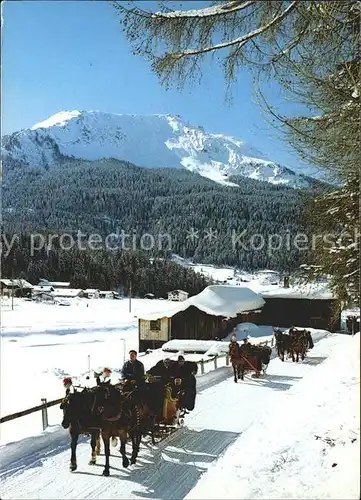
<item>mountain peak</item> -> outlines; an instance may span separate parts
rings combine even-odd
[[[28,129],[3,137],[3,157],[34,166],[51,167],[57,164],[61,156],[90,160],[98,160],[104,158],[113,158],[126,161],[142,167],[185,168],[217,182],[237,186],[228,180],[228,176],[234,175],[249,177],[257,180],[299,188],[308,187],[312,184],[312,179],[294,172],[267,159],[258,151],[241,140],[227,135],[208,133],[202,127],[190,125],[180,117],[167,114],[145,115],[108,113],[99,111],[61,111]]]
[[[35,130],[39,128],[48,128],[54,126],[65,126],[67,122],[73,118],[79,117],[83,113],[80,111],[74,110],[76,111],[61,111],[53,115],[47,119],[32,126],[30,130]]]

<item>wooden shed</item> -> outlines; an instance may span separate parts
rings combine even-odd
[[[255,319],[254,323],[261,325],[270,325],[282,327],[289,327],[293,325],[323,329],[331,331],[337,331],[340,327],[340,315],[337,309],[337,301],[334,299],[299,298],[285,297],[281,298],[265,297],[265,305],[261,312]]]
[[[208,287],[199,294],[173,307],[157,312],[145,314],[139,320],[139,350],[144,351],[149,348],[159,348],[164,343],[172,339],[212,339],[216,337],[223,338],[230,332],[235,325],[246,320],[250,311],[259,310],[264,305],[264,301],[260,295],[246,288],[234,286],[213,285]]]

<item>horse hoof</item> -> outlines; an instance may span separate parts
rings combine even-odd
[[[110,473],[109,469],[104,469],[103,473],[101,474],[104,475],[102,476],[109,477]]]
[[[69,468],[70,471],[72,472],[76,470],[77,469],[77,465],[71,464]]]
[[[122,464],[124,468],[127,468],[129,465],[129,460],[127,459],[123,459],[123,460]]]
[[[96,460],[94,459],[90,459],[88,463],[88,465],[95,465],[96,464]]]
[[[136,464],[136,458],[131,458],[130,464],[132,465]]]

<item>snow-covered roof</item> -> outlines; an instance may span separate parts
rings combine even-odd
[[[46,279],[40,279],[38,285],[39,286],[48,285],[46,286],[61,287],[68,287],[70,286],[70,282],[64,282],[50,281]]]
[[[54,290],[54,287],[49,285],[38,285],[33,287],[33,292],[36,293],[50,292]]]
[[[259,291],[263,297],[268,298],[280,298],[301,299],[324,300],[330,300],[335,298],[327,283],[317,283],[313,284],[294,285],[288,288],[280,287],[276,287]]]
[[[360,308],[356,306],[354,307],[342,310],[341,313],[341,317],[354,316],[360,318]]]
[[[55,289],[52,293],[53,296],[64,297],[75,297],[81,294],[82,294],[83,291],[80,289]]]
[[[183,311],[193,306],[210,315],[228,317],[236,317],[238,313],[254,310],[261,308],[266,303],[260,295],[245,287],[232,286],[226,285],[211,285],[206,288],[196,296],[193,296],[171,308],[168,307],[156,312],[152,312],[139,315],[139,319],[153,320],[165,317],[172,317],[179,312]]]
[[[9,279],[1,279],[0,281],[6,286],[13,286],[23,288],[27,288],[27,289],[31,288],[32,289],[33,287],[34,286],[27,281],[23,279],[13,279],[15,280]]]

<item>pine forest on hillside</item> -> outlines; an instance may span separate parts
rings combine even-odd
[[[306,250],[299,250],[293,245],[286,247],[287,237],[291,240],[297,232],[307,233],[307,222],[302,216],[303,209],[307,205],[310,192],[279,186],[242,177],[228,178],[239,187],[222,186],[198,175],[179,169],[146,169],[116,160],[89,161],[74,160],[57,167],[46,170],[23,166],[10,167],[4,172],[3,203],[4,224],[8,233],[76,234],[78,230],[85,234],[98,233],[104,236],[123,231],[128,234],[136,234],[136,248],[130,238],[119,248],[141,249],[140,240],[142,235],[149,233],[154,236],[155,244],[147,253],[149,257],[171,252],[200,262],[241,267],[248,270],[266,268],[291,271],[307,260]],[[278,233],[283,241],[281,248],[270,251],[267,245],[268,238]],[[266,240],[263,248],[253,250],[261,245],[261,241],[251,237],[258,234]],[[190,232],[192,228],[198,232],[193,239]]]

